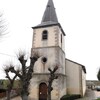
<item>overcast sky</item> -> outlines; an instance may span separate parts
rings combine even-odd
[[[60,22],[66,34],[65,41],[65,47],[66,58],[67,58],[81,64],[85,66],[87,71],[87,79],[95,80],[97,72],[100,66],[100,0],[53,0],[56,10],[59,22]],[[20,49],[25,49],[27,53],[29,53],[32,45],[32,36],[33,32],[31,28],[32,27],[37,25],[40,24],[46,5],[48,0],[0,0],[0,11],[4,13],[4,17],[7,21],[8,25],[9,34],[3,38],[0,42],[0,68],[2,71],[2,66],[8,61],[12,61],[12,59],[14,63],[16,60],[15,53]],[[0,71],[1,73],[0,78],[4,78],[4,74]]]

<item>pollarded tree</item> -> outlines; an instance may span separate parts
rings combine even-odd
[[[13,78],[11,78],[9,72],[10,72],[10,68],[12,68],[12,67],[11,63],[8,67],[6,64],[4,70],[5,72],[7,80],[8,79],[7,92],[7,100],[10,100],[11,96],[11,91],[13,87],[15,79],[16,79],[17,75],[14,75]],[[17,70],[18,72],[20,71],[18,70]]]
[[[48,100],[51,100],[51,92],[53,89],[52,84],[54,80],[58,78],[58,77],[55,73],[57,70],[58,68],[57,64],[52,71],[51,68],[48,68],[49,72],[50,72],[50,76],[48,82]]]
[[[9,68],[9,72],[14,73],[16,77],[17,76],[18,76],[21,82],[22,87],[21,85],[22,89],[21,90],[21,96],[22,100],[28,100],[29,90],[28,89],[30,82],[31,77],[32,79],[33,68],[35,63],[38,59],[39,58],[39,54],[37,53],[33,53],[35,54],[31,57],[30,58],[30,64],[31,65],[27,66],[26,65],[27,60],[25,58],[25,54],[23,53],[24,54],[19,54],[18,59],[21,65],[21,70],[19,71],[18,72],[15,68],[15,66],[10,66]]]

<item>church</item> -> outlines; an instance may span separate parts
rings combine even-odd
[[[41,56],[37,62],[36,62],[33,71],[34,69],[34,72],[32,78],[30,82],[29,90],[30,94],[29,96],[29,100],[47,100],[48,79],[49,79],[50,72],[48,70],[48,68],[54,69],[55,65],[59,65],[58,68],[58,69],[55,74],[58,76],[58,77],[59,78],[54,80],[52,85],[53,89],[51,93],[51,96],[52,100],[60,100],[61,97],[68,94],[77,94],[81,96],[84,96],[86,89],[86,71],[85,66],[73,61],[66,58],[65,57],[65,40],[64,40],[66,35],[61,25],[58,20],[54,5],[53,1],[52,0],[48,0],[48,2],[44,13],[42,19],[41,23],[36,26],[32,27],[33,31],[33,37],[32,44],[31,55],[35,54],[34,53],[34,51],[38,51],[41,55]],[[43,62],[42,57],[46,57],[47,58],[47,62]]]

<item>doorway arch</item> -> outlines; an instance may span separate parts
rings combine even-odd
[[[40,83],[39,88],[39,100],[47,100],[47,84],[45,83]]]

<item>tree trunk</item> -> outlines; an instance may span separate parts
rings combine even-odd
[[[22,97],[22,100],[28,100],[28,95],[26,94],[24,94],[20,97]]]
[[[11,91],[9,89],[7,92],[7,100],[10,100],[10,95]]]
[[[48,100],[51,100],[51,84],[49,84],[48,89]]]
[[[48,100],[51,100],[51,93],[48,93]]]

